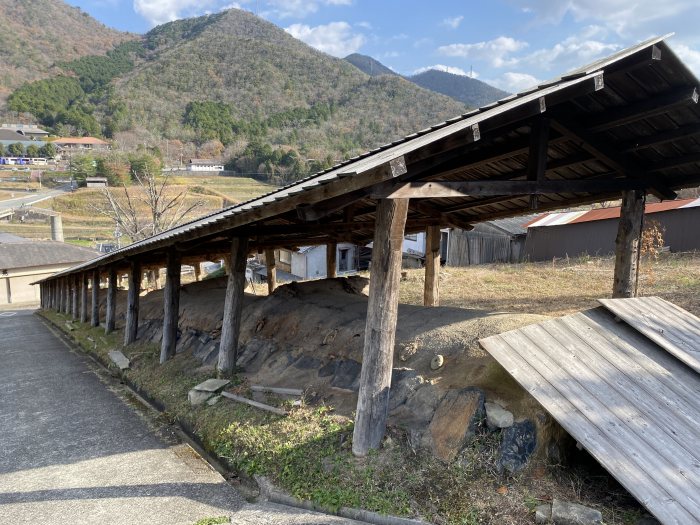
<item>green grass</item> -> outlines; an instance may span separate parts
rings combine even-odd
[[[217,525],[231,523],[230,517],[222,516],[220,517],[216,517],[204,518],[197,521],[194,525]]]

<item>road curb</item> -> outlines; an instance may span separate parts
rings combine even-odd
[[[373,525],[432,525],[428,522],[413,519],[381,514],[374,512],[356,508],[342,507],[336,512],[307,500],[298,499],[279,490],[266,477],[256,475],[251,481],[255,482],[259,489],[258,500],[264,500],[291,507],[363,522]],[[51,320],[40,314],[41,310],[37,310],[35,314],[55,332],[57,331],[60,339],[80,354],[90,358],[93,362],[109,374],[119,379],[135,398],[147,408],[161,415],[165,412],[163,405],[136,386],[121,372],[115,373],[109,366],[109,362],[83,349],[74,339]],[[245,478],[227,468],[221,459],[205,450],[202,444],[187,425],[176,419],[172,424],[177,435],[197,452],[209,465],[226,479],[233,477]],[[244,487],[242,492],[250,494],[250,490]]]

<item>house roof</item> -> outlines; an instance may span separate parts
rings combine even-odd
[[[94,259],[99,254],[92,250],[73,245],[55,241],[33,241],[25,239],[20,242],[11,242],[3,243],[0,252],[0,270],[52,265],[59,264],[75,264]]]
[[[0,232],[0,244],[7,243],[30,242],[30,240],[25,238],[8,233]]]
[[[210,165],[221,165],[222,163],[221,161],[210,159],[189,159],[189,164]]]
[[[603,220],[616,219],[620,217],[620,207],[613,207],[609,208],[603,208],[585,211],[581,211],[550,213],[537,216],[524,225],[528,228],[550,226],[554,226]],[[651,214],[673,210],[700,207],[700,198],[695,199],[684,199],[645,204],[645,214]]]
[[[54,144],[59,145],[77,144],[86,145],[108,145],[109,143],[105,141],[98,138],[92,137],[61,137],[63,138],[58,138],[52,141]]]
[[[527,223],[531,221],[535,218],[542,215],[527,215],[529,216],[514,217],[496,220],[485,223],[502,231],[510,235],[525,235],[527,232]]]
[[[31,141],[26,136],[16,132],[16,131],[9,129],[4,129],[0,128],[0,140],[5,141],[21,142],[20,143]]]
[[[150,264],[164,264],[167,248],[176,244],[190,256],[218,256],[229,252],[231,236],[247,236],[252,250],[268,247],[294,247],[343,241],[364,244],[374,237],[377,203],[381,199],[410,198],[406,232],[422,231],[429,225],[469,228],[475,223],[531,213],[531,194],[537,194],[539,210],[547,211],[618,198],[621,190],[645,189],[665,199],[675,198],[674,190],[700,183],[700,113],[697,88],[699,81],[660,37],[649,40],[546,83],[396,140],[280,189],[179,226],[64,272],[73,273],[112,263],[128,268],[127,258],[137,255]],[[539,156],[547,160],[542,180],[528,180],[530,159]]]

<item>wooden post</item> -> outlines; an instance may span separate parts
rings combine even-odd
[[[424,306],[439,306],[439,283],[440,261],[440,248],[441,232],[439,226],[429,226],[426,230],[425,265]]]
[[[87,323],[87,308],[88,286],[88,276],[87,272],[83,272],[80,277],[81,284],[80,313],[80,323]]]
[[[128,295],[128,300],[126,316],[126,322],[124,340],[124,346],[128,345],[134,342],[137,338],[139,306],[139,297],[141,288],[142,274],[141,262],[137,260],[132,260],[129,276]]]
[[[265,251],[265,257],[267,278],[268,294],[272,294],[276,287],[276,262],[274,249],[268,247]]]
[[[378,200],[370,275],[370,285],[363,354],[363,358],[352,450],[356,456],[364,456],[372,449],[378,448],[384,435],[388,413],[389,399],[396,328],[404,230],[408,207],[408,199]]]
[[[623,191],[621,212],[616,240],[616,247],[614,277],[613,298],[627,298],[636,296],[636,278],[638,267],[639,245],[640,241],[645,199],[645,192],[640,190]]]
[[[91,292],[91,326],[98,327],[100,323],[99,318],[99,301],[100,279],[100,273],[99,269],[94,269],[92,274],[91,283],[92,288]]]
[[[110,266],[108,272],[108,285],[106,305],[105,334],[109,334],[115,330],[116,322],[116,308],[117,286],[117,272],[115,266]]]
[[[201,278],[201,262],[197,262],[193,265],[194,269],[195,282],[199,282]]]
[[[60,279],[59,284],[59,307],[58,311],[61,313],[65,313],[65,304],[66,300],[65,295],[65,279]]]
[[[326,278],[330,279],[337,277],[337,243],[333,242],[327,244],[326,249],[326,257],[327,269]]]
[[[79,297],[80,279],[80,275],[74,275],[72,278],[72,315],[73,319],[79,319]]]
[[[219,375],[226,376],[233,372],[237,359],[238,343],[240,332],[240,326],[245,285],[245,273],[247,260],[248,244],[248,238],[234,237],[232,241],[226,292],[219,353],[218,358],[218,369]]]
[[[163,297],[164,297],[164,315],[160,361],[161,364],[167,360],[175,356],[176,351],[179,311],[180,288],[181,274],[181,259],[179,254],[176,250],[172,249],[167,252],[167,266],[166,279]]]

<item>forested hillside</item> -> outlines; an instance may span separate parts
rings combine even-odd
[[[77,8],[69,6],[60,0],[0,0],[0,106],[11,91],[25,82],[51,76],[60,72],[55,63],[73,60],[82,56],[103,54],[119,43],[137,37],[108,28]]]

